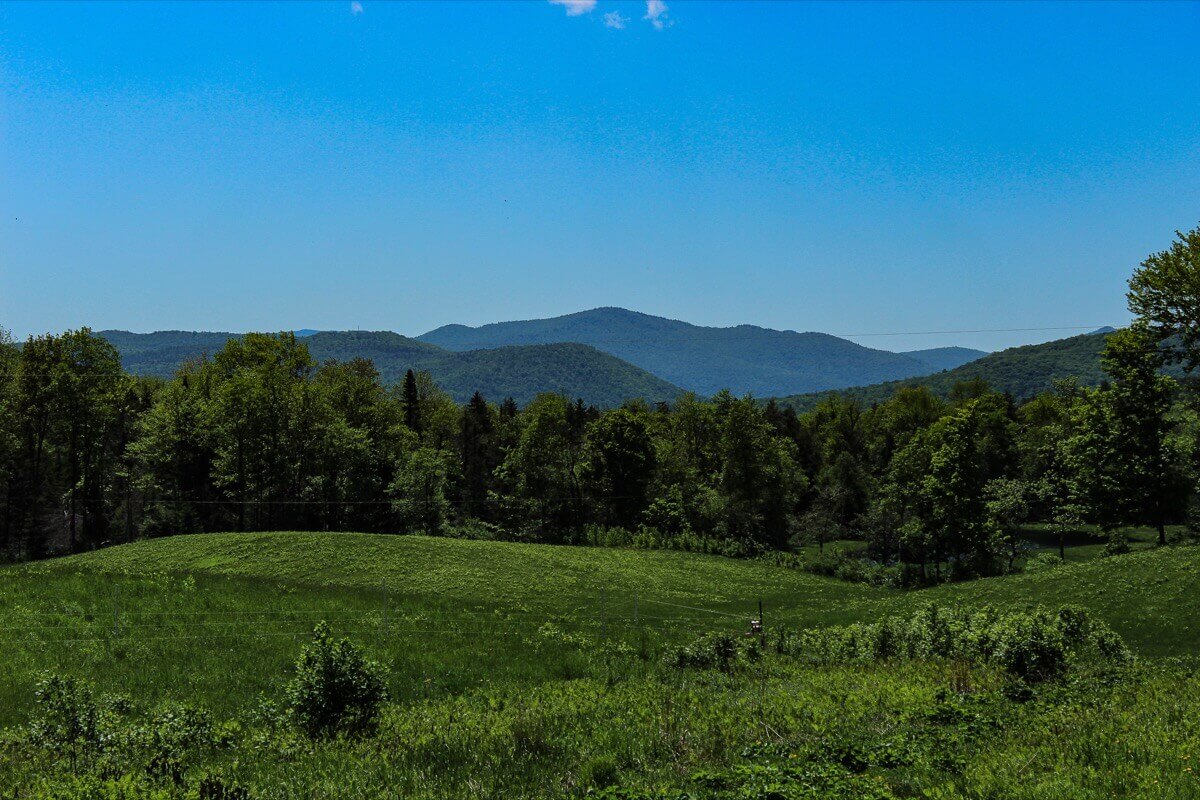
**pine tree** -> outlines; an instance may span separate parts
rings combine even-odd
[[[405,375],[402,399],[405,423],[409,429],[419,434],[421,429],[420,401],[416,377],[413,369],[408,369]]]
[[[494,427],[492,412],[482,395],[476,391],[462,412],[459,443],[463,489],[463,514],[488,519],[488,492],[491,486],[492,475],[499,462],[498,452],[494,438]]]

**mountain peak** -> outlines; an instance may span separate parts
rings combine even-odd
[[[476,327],[444,326],[415,338],[454,351],[492,349],[509,345],[576,342],[586,344],[631,363],[678,386],[705,396],[727,388],[738,394],[768,395],[822,390],[927,374],[934,370],[922,361],[901,354],[873,349],[827,334],[776,330],[748,324],[726,327],[706,327],[608,305],[553,318],[493,323]]]

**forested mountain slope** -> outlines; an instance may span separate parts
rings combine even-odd
[[[1055,381],[1066,378],[1076,378],[1081,385],[1095,386],[1106,379],[1099,360],[1109,331],[1102,331],[1034,345],[1020,346],[992,353],[953,369],[922,377],[850,388],[838,393],[868,403],[886,400],[901,386],[919,385],[928,387],[935,395],[946,397],[957,382],[975,379],[983,379],[995,390],[1009,393],[1018,399],[1025,399],[1052,388]],[[811,408],[830,392],[778,397],[777,402],[800,411]]]
[[[344,361],[358,357],[371,359],[387,384],[400,380],[408,369],[429,371],[436,383],[460,402],[465,402],[477,390],[493,401],[510,396],[523,405],[541,392],[554,391],[600,406],[613,406],[633,397],[652,401],[671,400],[681,392],[679,388],[635,366],[586,345],[572,344],[535,345],[474,352],[455,352],[391,332],[325,331],[303,337],[311,353],[319,361],[334,359]],[[239,333],[166,331],[146,334],[104,330],[98,333],[118,348],[124,368],[134,374],[168,377],[184,362],[214,353]]]

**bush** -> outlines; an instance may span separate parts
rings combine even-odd
[[[747,638],[742,640],[728,633],[707,633],[692,643],[669,650],[663,658],[667,666],[677,669],[717,669],[730,674],[741,662],[758,659],[758,639]]]
[[[1124,531],[1111,534],[1107,542],[1101,551],[1101,557],[1109,557],[1131,553],[1131,547],[1128,536]]]
[[[381,667],[365,658],[357,647],[346,639],[334,641],[327,623],[323,621],[315,629],[313,639],[305,648],[296,662],[296,676],[288,685],[286,691],[287,704],[298,727],[310,736],[316,738],[340,732],[359,733],[375,727],[380,706],[388,698]]]
[[[1032,556],[1026,562],[1024,566],[1024,572],[1035,573],[1049,571],[1060,567],[1064,565],[1063,561],[1056,553],[1044,552]]]
[[[1002,613],[987,607],[974,612],[947,610],[929,604],[907,618],[894,618],[875,623],[864,623],[805,632],[781,644],[781,649],[818,663],[867,662],[893,660],[953,660],[993,664],[1025,682],[1036,682],[1060,678],[1074,662],[1125,665],[1133,659],[1120,637],[1103,623],[1089,618],[1084,611],[1069,606],[1053,613],[1043,610]]]
[[[186,706],[168,706],[157,712],[150,720],[143,732],[144,743],[149,755],[147,770],[151,776],[180,783],[189,762],[200,750],[215,746],[214,728],[210,715],[204,710]]]
[[[592,758],[583,765],[580,774],[580,785],[593,789],[603,789],[613,786],[618,783],[620,771],[616,759],[610,755],[599,755]]]
[[[35,716],[30,726],[30,739],[34,744],[57,754],[65,754],[74,772],[80,758],[98,753],[102,748],[101,711],[90,685],[80,679],[55,675],[46,675],[39,680],[35,689]]]

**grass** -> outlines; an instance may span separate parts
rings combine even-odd
[[[246,731],[236,751],[209,754],[204,766],[271,797],[405,796],[410,797],[558,796],[579,793],[612,770],[631,791],[697,791],[696,770],[737,770],[746,759],[788,782],[788,749],[815,764],[807,749],[849,736],[875,741],[901,730],[937,751],[942,733],[914,721],[940,702],[939,692],[964,680],[949,664],[815,668],[799,659],[774,658],[749,675],[664,675],[658,665],[663,650],[712,630],[741,634],[762,599],[769,629],[841,624],[905,612],[926,601],[950,605],[1080,605],[1113,626],[1146,661],[1141,678],[1073,688],[1060,702],[1018,706],[997,700],[997,676],[972,667],[966,680],[1004,722],[953,733],[973,755],[968,764],[896,768],[878,776],[890,790],[950,792],[923,796],[1100,797],[1123,796],[1200,797],[1200,788],[1182,769],[1151,794],[1151,778],[1197,748],[1195,672],[1162,659],[1196,653],[1200,644],[1200,548],[1148,549],[1120,557],[1072,562],[1051,570],[905,592],[842,582],[762,563],[688,554],[350,534],[276,533],[185,536],[135,543],[60,560],[0,568],[0,728],[29,719],[35,677],[46,670],[87,678],[102,692],[123,692],[144,710],[172,703],[199,704]],[[262,697],[274,697],[316,620],[326,619],[384,665],[393,698],[378,738],[313,746],[270,737],[253,713]],[[38,786],[48,796],[86,794],[37,759],[8,758],[0,736],[0,798],[6,786]],[[1114,743],[1135,741],[1136,764]],[[1093,766],[1090,772],[1063,768],[1066,759]],[[247,751],[255,737],[267,737],[271,746]]]

